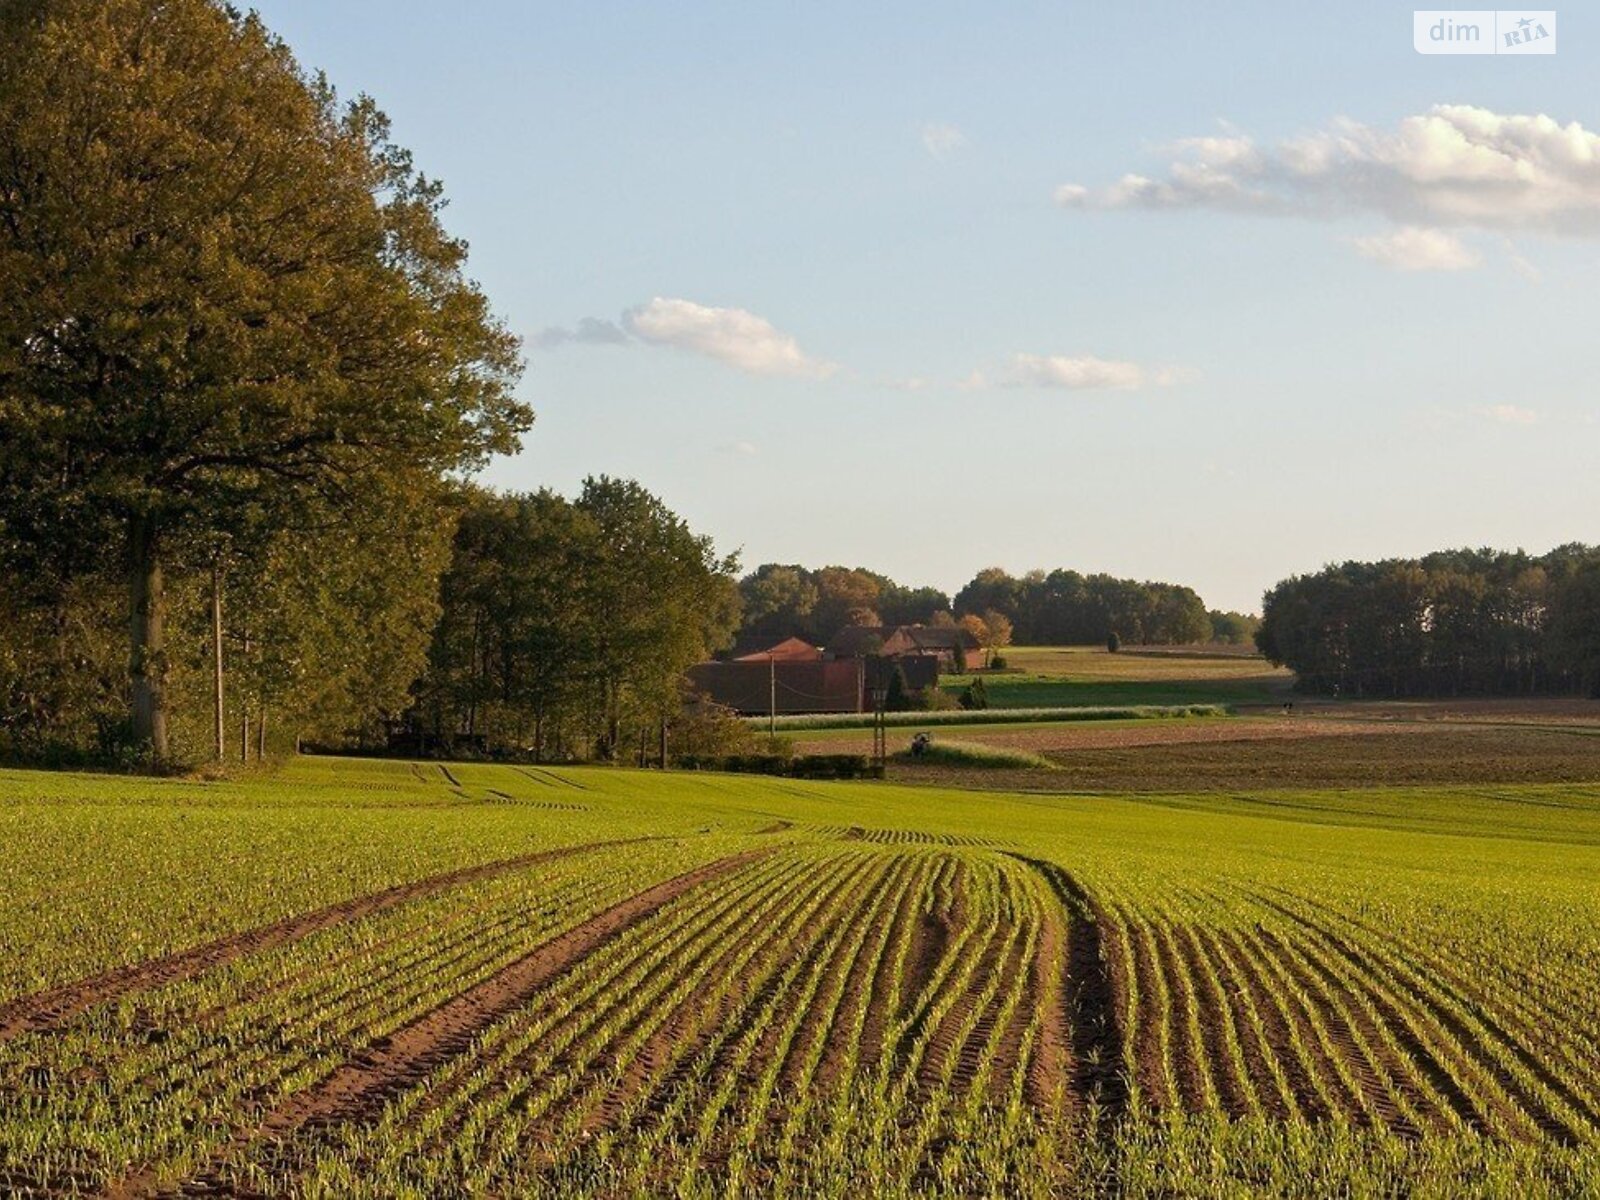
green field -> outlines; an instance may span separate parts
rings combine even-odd
[[[1585,1195],[1600,1189],[1600,785],[1563,785],[1167,794],[1035,795],[618,771],[300,759],[268,779],[214,783],[0,772],[0,1183],[8,1194],[235,1192],[335,1196],[670,1194]]]
[[[1216,704],[1269,704],[1283,701],[1293,680],[1292,674],[1251,655],[1212,652],[1187,648],[1110,653],[1101,647],[1011,647],[1005,650],[1008,672],[983,674],[991,706],[999,708]],[[942,687],[957,695],[974,677],[954,675],[945,678]]]

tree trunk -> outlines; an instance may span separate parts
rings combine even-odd
[[[267,706],[263,704],[258,714],[257,743],[257,762],[265,762],[267,750]]]
[[[131,713],[134,739],[148,748],[157,762],[168,758],[169,748],[165,690],[167,665],[164,638],[165,596],[155,519],[147,516],[134,520],[131,531],[130,580],[131,605],[130,640]]]

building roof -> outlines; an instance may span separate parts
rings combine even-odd
[[[754,650],[743,650],[736,642],[733,662],[767,661],[772,658],[781,661],[813,661],[821,658],[822,650],[798,637],[789,637],[779,640],[762,639],[770,643]]]
[[[841,630],[827,645],[827,652],[834,657],[861,657],[872,654],[952,653],[958,648],[970,652],[980,649],[979,641],[968,631],[959,627],[918,625],[904,625],[895,627],[852,626]]]

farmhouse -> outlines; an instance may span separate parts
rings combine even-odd
[[[842,630],[821,649],[798,637],[744,636],[719,660],[698,664],[687,672],[691,689],[710,703],[744,715],[869,711],[898,668],[910,692],[937,687],[941,672],[956,666],[969,650],[977,650],[977,642],[965,630],[916,625],[891,627],[852,626]]]
[[[864,708],[866,670],[864,660],[823,661],[820,656],[807,660],[762,655],[729,661],[701,663],[688,669],[690,687],[713,704],[744,715],[844,712],[861,712]]]

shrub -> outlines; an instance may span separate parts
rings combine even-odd
[[[1115,653],[1120,650],[1121,643],[1119,635],[1116,631],[1112,631],[1108,634],[1107,641],[1107,648],[1108,652]]]
[[[884,707],[887,712],[905,712],[913,709],[913,701],[903,669],[897,664],[894,668],[889,680],[885,694]]]

